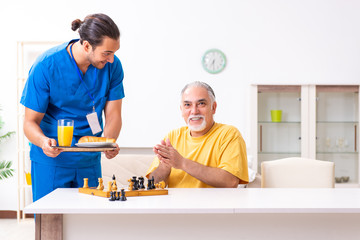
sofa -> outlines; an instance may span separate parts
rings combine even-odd
[[[116,177],[117,185],[125,187],[129,184],[128,180],[134,176],[138,177],[143,176],[144,178],[147,171],[155,156],[156,155],[150,154],[118,154],[115,158],[111,159],[107,159],[103,153],[101,159],[102,170],[103,182],[106,187],[107,182],[112,180],[113,175]]]
[[[118,154],[115,158],[111,159],[107,159],[103,153],[101,158],[103,181],[106,188],[108,182],[112,180],[113,175],[115,176],[117,183],[118,187],[125,188],[129,185],[128,180],[134,176],[138,177],[142,176],[144,177],[153,160],[155,156],[154,154]],[[249,170],[249,177],[250,183],[246,185],[239,185],[239,188],[244,187],[260,187],[261,176],[250,169]],[[252,158],[248,155],[248,162],[250,168],[252,163]]]

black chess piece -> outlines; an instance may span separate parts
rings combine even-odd
[[[123,189],[121,189],[121,194],[120,201],[126,201],[127,199],[125,195],[125,190]]]
[[[110,192],[110,196],[109,201],[115,201],[116,199],[115,192]]]
[[[155,189],[156,187],[155,188],[154,176],[152,176],[152,181],[151,182],[152,186],[151,184],[151,189]]]
[[[153,176],[151,179],[148,179],[148,187],[147,188],[148,190],[155,189],[154,178]]]
[[[148,179],[147,188],[147,190],[151,190],[151,185],[152,187],[151,180],[152,179]]]
[[[139,183],[140,181],[139,185],[139,189],[145,189],[144,182],[144,177],[140,176],[142,177],[139,177]]]
[[[137,191],[140,187],[140,186],[138,178],[135,182],[136,187]]]
[[[117,192],[117,195],[116,200],[120,200],[120,192]],[[115,193],[116,193],[116,192],[115,191]]]

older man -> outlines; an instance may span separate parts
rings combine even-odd
[[[248,183],[248,173],[246,149],[245,143],[240,133],[235,127],[215,122],[213,116],[216,111],[217,105],[214,92],[208,84],[201,82],[194,82],[185,86],[181,93],[181,104],[180,108],[187,126],[171,131],[158,145],[154,146],[153,150],[157,157],[154,160],[147,173],[148,178],[154,177],[155,182],[165,181],[169,187],[195,188],[216,187],[237,187],[239,183]]]

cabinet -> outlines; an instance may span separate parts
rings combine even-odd
[[[359,101],[359,85],[251,85],[251,146],[250,151],[254,159],[256,170],[260,172],[261,162],[290,157],[303,157],[335,162],[335,173],[337,186],[356,186],[360,183],[359,174],[360,170],[358,149]],[[277,122],[271,119],[271,110],[282,110],[281,121]]]
[[[358,141],[359,105],[359,86],[316,86],[316,158],[324,160],[335,162],[335,183],[359,184],[359,164]]]

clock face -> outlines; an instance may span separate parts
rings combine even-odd
[[[206,51],[202,59],[202,64],[205,70],[208,72],[213,74],[221,72],[225,67],[226,65],[226,58],[224,54],[220,50],[216,49],[211,49],[207,51]]]

